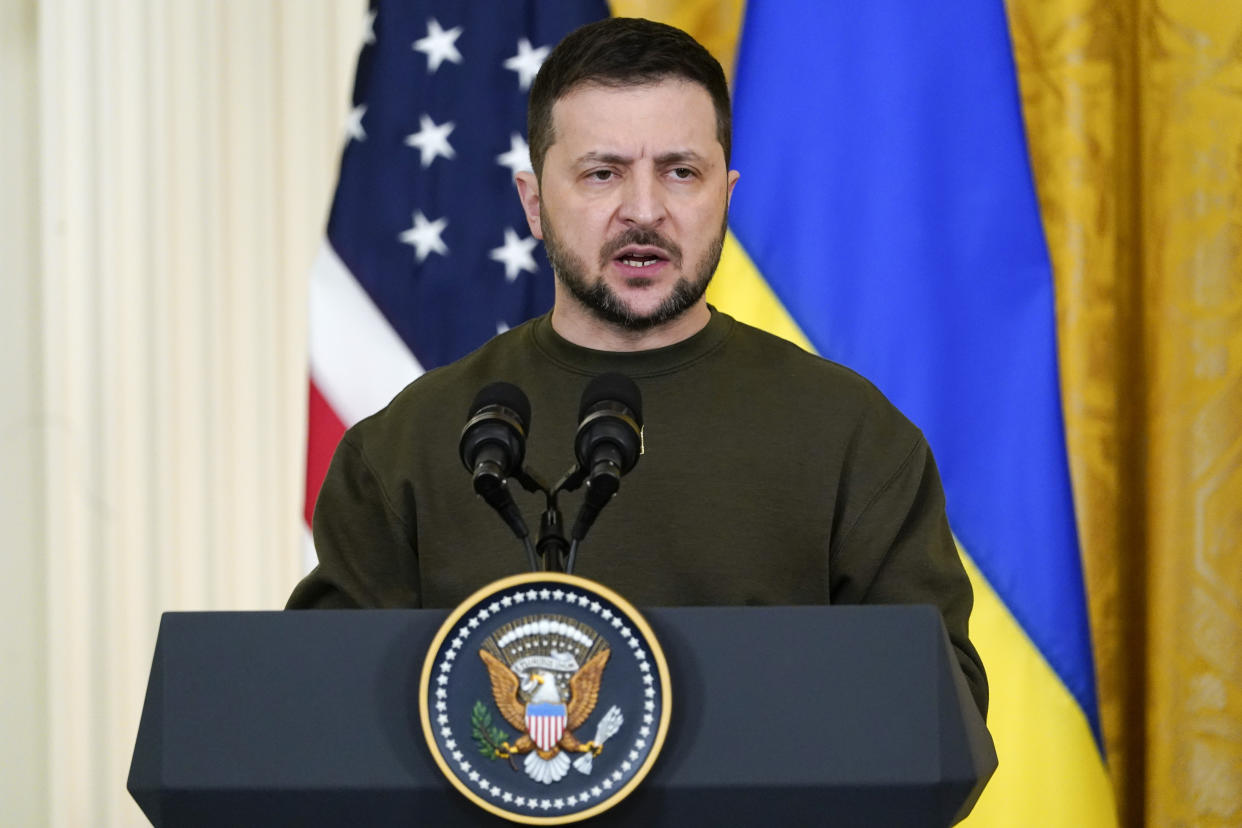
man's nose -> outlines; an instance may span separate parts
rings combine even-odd
[[[655,172],[637,169],[628,176],[622,189],[622,201],[618,217],[629,226],[653,227],[659,226],[666,216],[666,206],[663,191]]]

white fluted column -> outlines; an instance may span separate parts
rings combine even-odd
[[[0,550],[0,580],[6,591],[0,607],[0,735],[0,823],[36,826],[47,824],[49,810],[47,747],[48,708],[46,594],[47,567],[44,558],[44,423],[42,413],[38,192],[39,186],[37,8],[34,0],[0,0],[0,371],[0,527],[4,528]]]
[[[302,457],[304,445],[306,276],[323,231],[365,3],[324,0],[177,0],[43,0],[38,6],[42,351],[44,371],[48,733],[50,824],[57,826],[144,824],[124,785],[159,615],[166,610],[279,608],[300,572]]]

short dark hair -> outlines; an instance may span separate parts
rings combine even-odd
[[[580,85],[589,83],[613,87],[641,86],[672,78],[688,80],[704,87],[712,99],[716,114],[717,138],[723,149],[727,165],[731,156],[731,118],[728,85],[721,65],[705,48],[684,31],[665,24],[637,18],[608,18],[581,27],[567,35],[553,50],[543,64],[532,86],[528,108],[528,131],[531,162],[539,178],[547,151],[554,142],[552,111],[555,102]]]

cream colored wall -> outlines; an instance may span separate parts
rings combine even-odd
[[[0,526],[5,527],[0,576],[13,594],[2,604],[5,636],[0,751],[0,822],[6,825],[113,826],[146,824],[124,787],[160,612],[171,610],[278,608],[301,571],[301,506],[305,400],[306,276],[321,235],[332,188],[365,4],[362,0],[0,0],[0,292]]]

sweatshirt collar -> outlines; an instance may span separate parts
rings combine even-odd
[[[711,316],[706,326],[689,338],[665,347],[645,351],[621,352],[591,349],[570,342],[559,335],[553,328],[550,312],[534,320],[530,329],[534,344],[547,358],[566,369],[586,375],[615,371],[634,378],[657,376],[681,369],[709,355],[722,345],[736,324],[731,317],[710,306]]]

